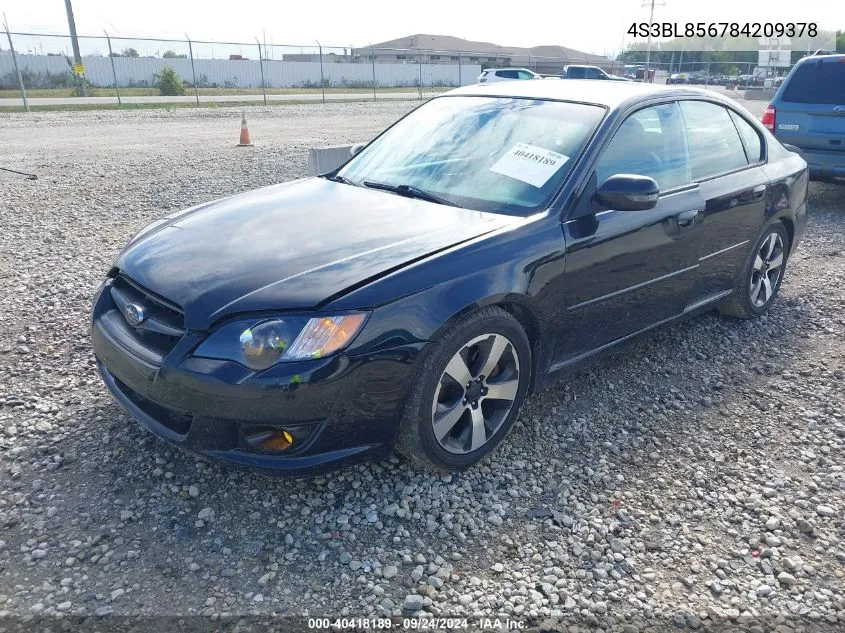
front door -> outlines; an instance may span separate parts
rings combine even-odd
[[[705,203],[698,186],[690,182],[688,157],[679,104],[672,102],[640,109],[626,118],[596,163],[595,173],[578,206],[578,219],[564,219],[563,229],[566,246],[566,269],[558,290],[560,332],[555,351],[556,365],[561,366],[682,313],[693,293],[698,263],[699,222]],[[597,185],[613,174],[635,174],[649,176],[657,181],[661,194],[656,208],[645,211],[600,210],[596,213],[583,213],[584,198],[591,199]]]

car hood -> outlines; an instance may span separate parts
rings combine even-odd
[[[136,236],[118,257],[115,265],[135,282],[183,308],[187,329],[205,329],[217,320],[231,314],[268,309],[313,309],[351,289],[428,255],[519,221],[516,217],[457,208],[316,178],[312,178],[255,190],[196,207],[159,222]]]

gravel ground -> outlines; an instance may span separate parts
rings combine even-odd
[[[114,404],[96,373],[86,329],[90,298],[120,247],[146,223],[175,209],[304,174],[308,146],[366,140],[412,105],[379,103],[250,108],[253,148],[236,148],[240,116],[231,110],[56,113],[5,116],[0,122],[0,165],[38,173],[37,182],[0,174],[0,616],[162,614],[502,615],[522,619],[557,618],[629,632],[664,625],[719,630],[726,626],[785,631],[845,627],[845,386],[845,185],[812,184],[809,230],[787,273],[780,298],[768,317],[743,323],[712,314],[656,334],[530,398],[509,441],[481,466],[460,475],[440,476],[414,470],[397,458],[305,480],[287,481],[215,467],[195,460],[147,434]]]

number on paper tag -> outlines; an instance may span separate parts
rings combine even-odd
[[[491,167],[490,171],[514,178],[538,188],[542,187],[570,158],[566,156],[550,150],[524,143],[517,143]]]

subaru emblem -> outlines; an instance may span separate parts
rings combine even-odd
[[[833,108],[833,111],[837,113],[845,113],[845,105],[838,105]]]
[[[123,312],[126,320],[129,325],[133,327],[139,326],[144,320],[146,318],[142,306],[130,303],[124,307]]]

